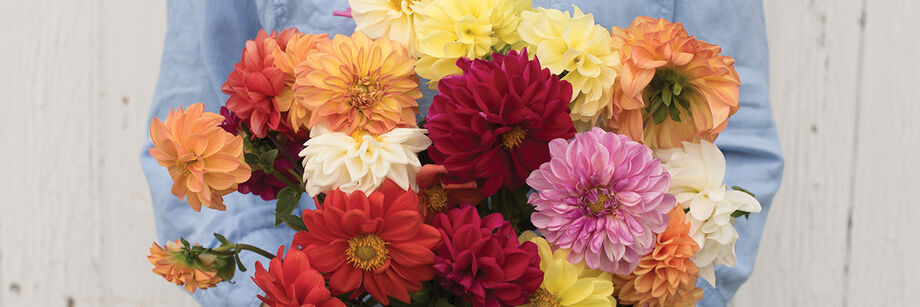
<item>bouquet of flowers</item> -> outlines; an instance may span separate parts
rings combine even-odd
[[[761,210],[758,201],[743,188],[724,186],[725,159],[713,142],[738,108],[740,80],[732,58],[720,54],[720,47],[691,37],[679,23],[638,16],[629,28],[604,29],[576,6],[569,11],[531,7],[529,0],[420,0],[416,1],[350,0],[351,9],[336,14],[354,19],[358,27],[351,36],[302,33],[293,28],[271,33],[263,31],[245,44],[241,59],[220,90],[230,96],[218,114],[206,112],[202,103],[172,111],[165,120],[154,119],[149,130],[154,145],[150,152],[175,180],[172,192],[195,209],[225,210],[222,196],[237,191],[276,201],[275,221],[298,231],[276,254],[215,234],[221,246],[205,247],[180,239],[151,247],[149,258],[156,273],[192,292],[217,286],[245,268],[238,255],[245,250],[262,254],[271,261],[256,264],[253,280],[265,294],[258,297],[269,306],[692,306],[703,297],[697,278],[715,284],[714,265],[734,265],[735,219]],[[422,85],[438,91],[423,121],[416,122]],[[317,210],[294,211],[304,194],[314,200]]]

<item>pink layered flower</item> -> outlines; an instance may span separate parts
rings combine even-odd
[[[646,146],[630,140],[627,136],[603,131],[599,127],[589,131],[578,135],[571,141],[556,139],[549,143],[551,160],[532,173],[526,182],[538,192],[530,195],[529,202],[537,208],[532,217],[532,222],[549,241],[559,247],[572,250],[567,258],[574,263],[585,261],[588,267],[626,276],[635,269],[642,257],[654,249],[656,235],[664,231],[668,224],[668,213],[676,203],[674,196],[667,194],[671,177]]]
[[[475,307],[485,306],[492,307],[524,305],[543,282],[543,273],[539,268],[540,260],[536,245],[531,242],[519,243],[516,235],[509,222],[505,221],[500,214],[494,213],[481,218],[473,206],[464,206],[436,216],[432,225],[439,229],[444,244],[436,252],[436,260],[433,266],[436,271],[441,286],[468,301]]]

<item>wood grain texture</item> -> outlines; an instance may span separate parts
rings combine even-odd
[[[0,161],[7,162],[0,178],[0,306],[194,306],[190,296],[151,273],[145,257],[150,242],[155,239],[150,198],[137,156],[145,138],[146,116],[159,68],[165,24],[165,3],[111,0],[0,1],[0,27],[10,31],[1,52],[0,97]],[[773,203],[753,276],[738,292],[732,306],[909,306],[920,300],[920,264],[916,260],[920,238],[911,219],[920,217],[920,207],[907,198],[920,179],[920,164],[912,152],[920,148],[920,100],[920,59],[915,55],[920,45],[920,29],[914,20],[920,4],[909,0],[764,0],[771,53],[771,99],[786,160],[785,182]]]

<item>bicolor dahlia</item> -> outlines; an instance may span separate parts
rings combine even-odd
[[[217,210],[226,210],[222,196],[235,191],[239,183],[244,182],[250,178],[251,172],[249,165],[245,163],[242,138],[227,132],[218,126],[224,121],[224,117],[218,114],[205,112],[203,103],[196,103],[185,109],[171,110],[165,121],[161,122],[158,118],[154,118],[150,127],[150,135],[154,145],[149,150],[150,155],[156,159],[160,165],[166,167],[174,183],[171,192],[181,200],[186,197],[191,208],[199,212],[202,205]]]
[[[572,84],[573,94],[570,106],[572,118],[580,131],[589,130],[601,119],[607,121],[612,114],[612,88],[619,63],[617,55],[610,45],[610,36],[606,29],[596,24],[592,14],[585,14],[575,5],[573,13],[552,9],[539,8],[535,11],[524,11],[519,29],[520,36],[530,51],[539,58],[542,64],[555,74],[567,72],[562,79]]]
[[[415,59],[419,56],[418,48],[419,41],[416,35],[415,25],[419,19],[419,15],[432,0],[349,0],[351,17],[355,20],[356,26],[355,31],[360,31],[375,39],[384,37],[398,42],[407,49],[408,54]]]
[[[683,147],[656,151],[655,155],[660,159],[672,178],[670,192],[688,213],[687,218],[690,223],[690,235],[700,247],[693,260],[700,269],[700,276],[715,286],[716,280],[713,266],[717,264],[732,266],[736,263],[734,244],[739,237],[735,227],[735,218],[731,215],[737,211],[753,213],[760,212],[761,207],[757,199],[745,192],[736,190],[729,190],[723,182],[725,174],[725,158],[717,146],[706,141],[699,143],[684,142]]]
[[[648,145],[653,149],[679,147],[682,141],[714,140],[726,126],[728,118],[738,110],[740,79],[734,68],[734,59],[720,54],[721,48],[689,36],[682,24],[646,17],[637,17],[628,29],[613,27],[611,31],[613,48],[619,51],[621,70],[613,90],[614,115],[609,124],[616,131]]]
[[[372,40],[359,31],[349,36],[337,35],[328,43],[318,45],[319,50],[309,55],[303,69],[299,71],[294,86],[295,95],[303,98],[303,103],[314,110],[309,125],[325,124],[329,130],[349,133],[365,130],[372,134],[383,134],[397,127],[416,127],[415,116],[419,111],[416,99],[421,98],[422,94],[418,87],[419,82],[414,70],[414,60],[407,55],[405,48],[394,41],[384,38]]]
[[[416,178],[417,178],[419,201],[419,210],[427,222],[431,220],[436,214],[446,212],[462,204],[470,204],[475,205],[484,199],[484,198],[476,187],[476,183],[471,181],[463,184],[445,184],[440,179],[447,173],[447,169],[443,165],[427,164],[422,166]]]
[[[304,224],[309,231],[298,232],[295,236],[293,245],[303,247],[313,267],[325,274],[334,295],[351,293],[352,298],[367,292],[384,305],[389,304],[389,297],[408,303],[410,299],[409,292],[422,290],[422,282],[430,280],[435,276],[431,265],[436,258],[432,251],[441,241],[438,230],[424,223],[417,209],[418,199],[414,192],[403,190],[391,181],[387,181],[376,191],[367,196],[359,191],[349,195],[338,190],[329,192],[323,202],[314,210],[304,210],[303,215]]]
[[[274,59],[274,66],[282,71],[284,78],[284,85],[280,93],[275,98],[279,111],[287,113],[287,122],[296,134],[302,128],[306,128],[311,118],[312,113],[310,108],[302,103],[304,97],[295,94],[293,88],[297,74],[301,70],[305,69],[306,65],[304,63],[309,55],[318,50],[317,46],[320,44],[329,43],[329,39],[327,34],[321,34],[315,35],[296,32],[289,39],[284,49],[280,48],[275,48],[272,52]]]
[[[166,242],[165,248],[154,242],[149,250],[150,254],[147,258],[154,267],[153,272],[165,278],[166,280],[184,288],[188,292],[193,293],[198,289],[204,289],[215,287],[223,279],[218,275],[218,271],[212,267],[217,257],[212,254],[190,252],[183,247],[182,243],[178,240]]]
[[[267,271],[259,261],[256,262],[256,270],[252,279],[259,288],[264,292],[266,296],[258,295],[258,298],[270,307],[295,307],[304,306],[327,307],[346,307],[341,301],[333,296],[326,286],[324,277],[312,267],[306,253],[300,250],[291,248],[283,258],[284,246],[280,246],[276,257],[270,261]]]
[[[702,296],[702,289],[696,287],[697,268],[691,259],[698,248],[697,244],[689,235],[690,225],[686,223],[684,210],[679,206],[675,206],[669,213],[670,219],[667,229],[658,236],[654,250],[643,257],[641,262],[634,272],[625,277],[619,276],[614,276],[619,302],[623,304],[633,304],[638,306],[661,307],[680,306],[693,307]]]
[[[614,290],[610,273],[587,269],[584,263],[572,263],[567,260],[569,250],[551,247],[546,240],[529,231],[522,234],[519,239],[523,241],[528,241],[537,245],[540,258],[540,268],[544,273],[542,285],[535,293],[530,296],[528,303],[519,306],[536,307],[550,306],[561,307],[590,307],[617,306],[616,301],[612,296]]]
[[[468,0],[464,1],[446,0],[435,0],[426,5],[416,24],[417,36],[420,42],[419,49],[421,56],[416,65],[419,76],[429,80],[429,88],[435,89],[439,80],[445,76],[462,73],[455,64],[459,58],[475,59],[490,55],[493,49],[502,49],[508,45],[513,45],[521,40],[517,33],[521,12],[530,8],[531,0]]]
[[[590,131],[576,135],[574,140],[557,139],[548,144],[552,159],[535,170],[526,182],[538,192],[529,195],[529,202],[535,206],[536,211],[531,217],[531,221],[549,242],[559,247],[572,250],[567,258],[574,263],[585,261],[589,268],[624,275],[632,271],[638,264],[641,256],[652,251],[656,234],[664,231],[668,224],[668,213],[675,204],[675,198],[667,192],[670,180],[667,172],[646,146],[632,141],[627,137],[595,128]]]
[[[250,130],[255,137],[260,138],[266,137],[269,129],[277,130],[281,125],[281,116],[279,107],[275,100],[276,96],[280,95],[285,85],[283,72],[275,66],[273,53],[276,48],[282,48],[297,31],[294,27],[278,33],[274,31],[269,35],[263,30],[259,31],[255,39],[246,42],[240,61],[234,67],[227,80],[221,87],[222,92],[230,96],[225,105],[237,115]]]
[[[484,196],[491,196],[501,187],[511,190],[524,186],[524,179],[535,169],[550,158],[547,143],[556,138],[571,138],[576,131],[568,114],[568,103],[571,97],[571,85],[542,68],[538,59],[529,60],[525,49],[522,53],[511,51],[506,55],[495,53],[491,61],[460,59],[457,63],[464,75],[451,76],[443,79],[438,86],[439,94],[435,96],[427,117],[427,124],[433,144],[428,153],[435,162],[445,166],[449,173],[443,178],[444,182],[457,184],[473,181],[480,187]]]
[[[428,130],[416,128],[396,128],[382,135],[358,134],[351,136],[343,132],[330,132],[323,126],[316,126],[311,132],[311,139],[305,143],[305,148],[298,154],[303,157],[305,189],[308,194],[314,197],[321,193],[336,189],[349,193],[361,191],[368,195],[387,179],[393,180],[400,188],[417,191],[416,176],[421,168],[421,164],[416,154],[426,149],[432,142],[425,134]]]
[[[475,307],[519,305],[527,303],[530,297],[539,288],[544,275],[540,268],[537,246],[531,242],[520,243],[510,223],[504,220],[500,214],[494,213],[481,218],[473,206],[463,206],[437,215],[432,223],[440,232],[444,243],[437,251],[436,261],[433,266],[437,273],[438,281],[443,288],[463,298]]]

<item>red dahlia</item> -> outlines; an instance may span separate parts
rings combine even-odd
[[[491,61],[477,59],[472,61],[462,58],[456,62],[464,74],[443,78],[438,85],[439,94],[435,96],[427,118],[427,128],[433,144],[429,149],[430,156],[438,164],[445,165],[449,174],[443,178],[446,183],[463,183],[475,180],[485,196],[491,196],[501,187],[513,190],[522,186],[527,176],[550,158],[548,147],[549,141],[556,138],[573,138],[575,130],[567,108],[573,91],[571,85],[541,67],[537,58],[529,60],[525,49],[522,53],[511,51],[506,55],[494,54]]]
[[[308,231],[296,233],[293,244],[304,248],[312,265],[329,279],[330,288],[335,295],[350,293],[353,298],[367,291],[378,301],[387,306],[390,297],[406,302],[410,301],[409,292],[422,290],[422,282],[430,280],[435,276],[431,265],[436,258],[432,250],[440,243],[440,236],[437,229],[423,223],[418,210],[418,198],[415,192],[403,190],[388,179],[378,189],[367,196],[359,190],[347,195],[339,190],[329,192],[324,201],[315,211],[305,210],[302,217]]]
[[[464,184],[444,184],[441,179],[447,172],[446,168],[442,165],[430,164],[423,165],[416,178],[419,189],[419,210],[426,222],[430,222],[436,214],[446,212],[462,204],[469,204],[476,205],[484,198],[476,187],[476,183],[471,181]]]
[[[543,273],[539,268],[540,260],[536,245],[531,242],[519,243],[516,235],[509,222],[505,221],[500,214],[494,213],[481,218],[473,206],[465,206],[436,216],[432,224],[439,229],[444,245],[438,249],[434,266],[441,286],[472,303],[474,307],[485,306],[491,307],[524,305],[542,283]]]
[[[257,296],[267,305],[273,307],[315,306],[320,307],[345,307],[343,303],[336,298],[332,297],[330,291],[326,288],[325,280],[321,274],[312,267],[308,258],[304,252],[296,249],[290,249],[285,257],[281,257],[285,248],[282,245],[279,249],[276,257],[270,261],[268,272],[263,267],[260,261],[256,263],[256,271],[252,279],[260,289],[265,292],[265,296]]]

